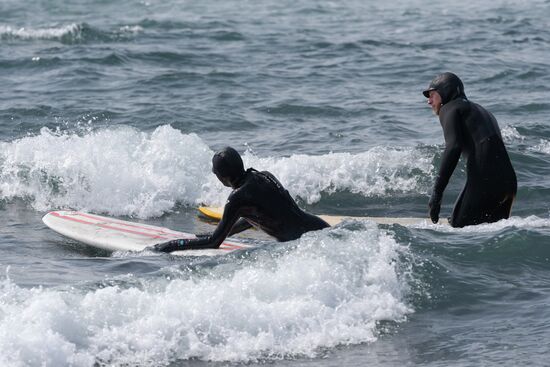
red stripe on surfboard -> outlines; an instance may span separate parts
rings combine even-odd
[[[225,242],[224,242],[221,244],[225,246],[229,248],[227,249],[242,249],[245,247],[238,245]]]
[[[91,222],[84,220],[76,218],[73,216],[63,215],[57,212],[52,212],[51,214],[57,217],[68,220],[84,224],[96,226],[104,228],[111,229],[122,232],[131,233],[145,236],[147,237],[163,239],[169,239],[159,235],[142,232],[121,228],[116,227],[106,224],[99,223],[95,222]]]
[[[153,232],[156,232],[170,236],[174,236],[179,239],[187,234],[181,232],[169,230],[169,232],[162,230],[136,224],[128,223],[114,219],[106,218],[108,217],[97,216],[92,214],[79,212],[72,212],[75,214],[83,217],[101,221],[105,221],[117,225],[126,226],[131,227],[138,228]],[[232,249],[241,249],[245,247],[238,245],[226,242],[224,242],[223,245]]]
[[[83,224],[100,227],[117,231],[136,234],[141,235],[152,238],[167,239],[174,238],[172,237],[167,237],[159,235],[155,235],[148,233],[131,230],[112,226],[111,225],[94,222],[90,222],[85,220],[75,218],[74,216],[68,215],[63,215],[58,212],[51,212],[49,213],[59,218],[76,222]],[[242,249],[243,247],[238,245],[225,242],[221,244],[229,248],[219,248],[225,250],[238,249]],[[77,212],[72,212],[76,215],[87,217],[83,213]],[[93,216],[88,216],[93,219],[98,220],[98,218],[93,218]],[[135,226],[142,229],[146,227]],[[117,222],[111,221],[112,224]]]
[[[169,230],[170,232],[164,230],[152,228],[148,226],[139,225],[139,224],[126,223],[121,221],[115,220],[108,218],[80,212],[74,212],[75,216],[76,215],[95,220],[102,221],[116,225],[124,226],[129,227],[141,229],[148,231],[169,235],[178,236],[185,235],[181,232],[173,231]]]

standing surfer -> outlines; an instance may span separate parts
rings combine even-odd
[[[432,109],[439,118],[444,133],[445,149],[429,203],[429,214],[434,223],[438,222],[443,193],[456,166],[461,155],[467,157],[467,178],[466,183],[455,204],[449,223],[454,227],[494,222],[509,217],[517,189],[516,175],[503,142],[498,124],[494,116],[483,107],[467,99],[462,81],[455,74],[447,72],[435,77],[423,93]]]

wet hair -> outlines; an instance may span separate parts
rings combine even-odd
[[[232,182],[233,182],[240,178],[244,173],[244,167],[243,162],[241,157],[237,151],[231,147],[226,147],[221,150],[215,153],[212,159],[212,169],[213,173],[220,177],[227,178]]]
[[[466,95],[465,95],[463,82],[461,80],[458,76],[454,74],[449,72],[444,73],[439,75],[434,78],[427,89],[423,91],[424,96],[429,99],[429,92],[433,90],[437,91],[441,97],[442,101],[442,104],[448,103],[450,101],[458,98],[462,98],[467,99]]]

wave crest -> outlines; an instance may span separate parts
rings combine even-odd
[[[144,218],[161,215],[171,210],[179,203],[191,205],[203,204],[223,206],[230,191],[221,184],[211,172],[211,159],[213,152],[196,134],[185,134],[166,124],[147,134],[129,127],[112,128],[80,134],[56,132],[44,127],[38,135],[0,144],[0,199],[26,198],[35,209],[42,211],[58,208],[69,208],[118,215],[126,215]],[[310,204],[320,201],[323,194],[332,194],[339,191],[346,191],[367,197],[376,196],[390,196],[395,193],[414,193],[427,191],[433,169],[432,158],[420,150],[376,147],[360,154],[334,153],[317,156],[299,154],[288,157],[259,157],[248,151],[243,154],[244,166],[273,172],[295,198],[300,198]]]
[[[69,44],[93,42],[105,42],[116,41],[130,37],[144,30],[140,25],[129,25],[123,26],[115,31],[103,31],[95,28],[86,23],[77,24],[77,22],[64,26],[41,28],[36,28],[4,26],[0,26],[0,39],[7,40],[45,40],[58,41],[65,44]]]

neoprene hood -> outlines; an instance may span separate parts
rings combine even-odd
[[[237,151],[231,147],[226,147],[221,150],[215,153],[212,159],[212,163],[213,167],[212,169],[213,173],[220,177],[224,178],[229,179],[229,182],[233,183],[240,179],[244,173],[244,167],[243,162],[241,157]]]
[[[445,104],[452,100],[458,98],[462,98],[467,99],[464,90],[464,86],[462,82],[458,76],[450,72],[446,72],[435,77],[431,82],[428,88],[423,91],[423,95],[427,98],[429,98],[429,92],[433,90],[438,92],[442,99],[442,104]]]

